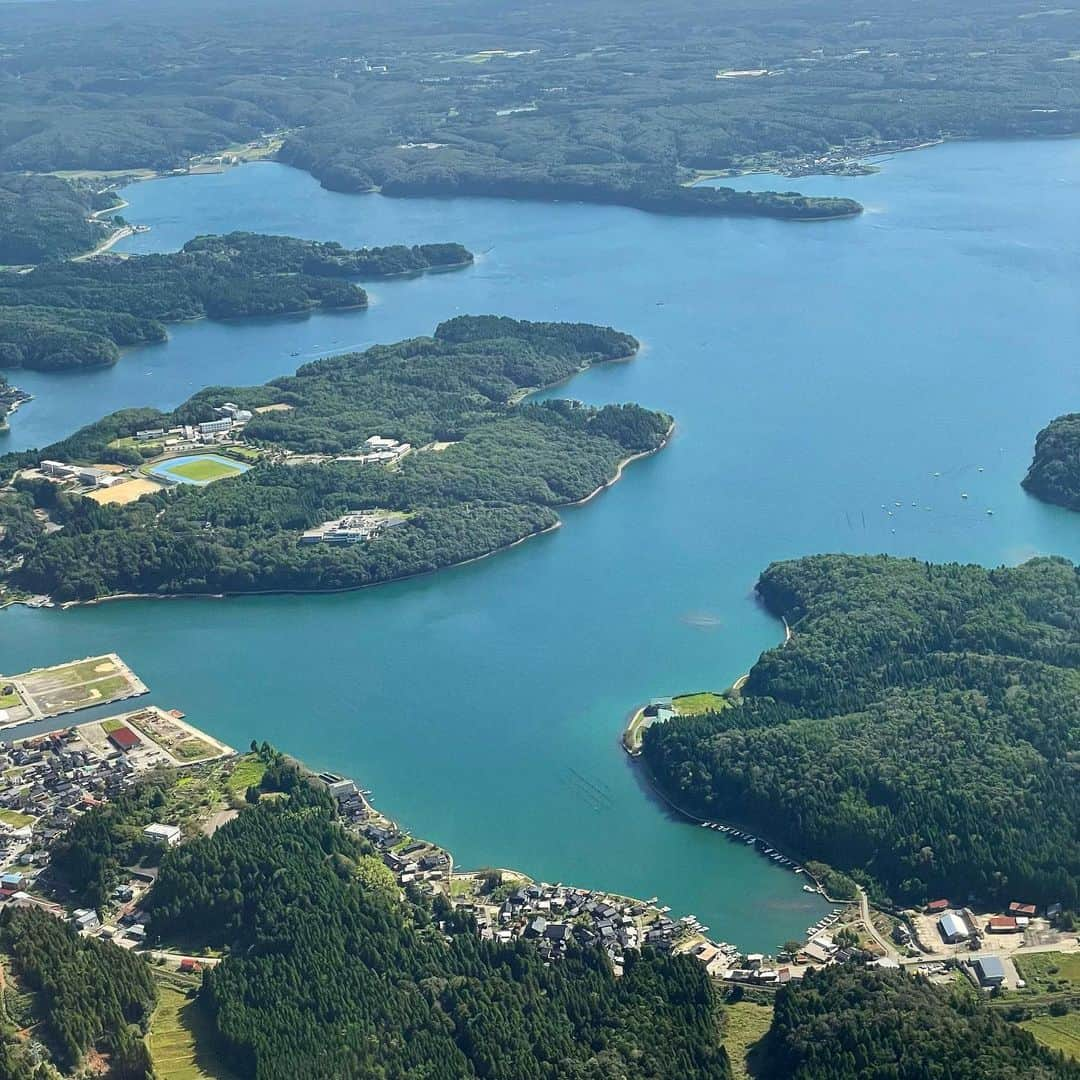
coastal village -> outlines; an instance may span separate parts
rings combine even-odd
[[[1077,935],[1056,926],[1061,908],[1041,911],[1020,899],[1003,912],[982,912],[938,898],[922,912],[874,911],[861,891],[856,900],[837,902],[798,942],[786,943],[772,954],[748,953],[715,937],[694,915],[677,916],[655,897],[643,900],[561,883],[538,882],[508,869],[457,870],[451,853],[430,841],[412,836],[371,804],[371,794],[350,778],[327,772],[307,775],[334,799],[342,825],[370,843],[401,889],[441,896],[472,917],[477,933],[487,941],[530,941],[548,962],[557,962],[569,949],[594,945],[604,950],[616,975],[622,972],[627,951],[644,947],[694,956],[719,983],[769,992],[817,966],[850,963],[908,969],[944,983],[961,976],[983,991],[1024,991],[1024,958],[1039,953],[1080,953]],[[169,848],[222,826],[239,812],[263,768],[256,753],[242,755],[189,723],[181,712],[149,705],[0,744],[0,904],[35,905],[73,923],[80,932],[107,938],[124,948],[144,949],[147,919],[139,900],[153,884],[160,855]],[[163,804],[161,818],[142,827],[142,860],[129,866],[107,902],[97,910],[73,905],[50,866],[52,850],[78,818],[163,769],[180,773],[176,800]],[[118,656],[104,656],[0,678],[0,703],[9,728],[149,692]],[[825,893],[807,870],[760,839],[724,823],[698,822],[729,841],[745,844],[772,862],[806,879],[805,890]],[[220,959],[152,947],[147,954],[176,974],[196,977],[200,968]]]

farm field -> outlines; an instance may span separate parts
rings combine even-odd
[[[207,1050],[207,1026],[195,1003],[182,992],[168,985],[160,985],[159,1004],[153,1015],[147,1040],[156,1076],[161,1080],[233,1080],[233,1075],[224,1069]]]
[[[1062,1016],[1040,1016],[1021,1022],[1020,1026],[1027,1030],[1041,1043],[1054,1050],[1058,1050],[1075,1059],[1080,1060],[1080,1013],[1073,1012]]]
[[[755,1075],[755,1045],[764,1037],[771,1023],[773,1009],[769,1006],[747,1001],[741,1001],[724,1007],[724,1027],[722,1040],[729,1056],[734,1080],[751,1080]]]
[[[722,695],[711,692],[704,692],[677,696],[672,699],[672,706],[677,714],[687,716],[701,715],[711,712],[718,712],[727,707],[728,701]]]

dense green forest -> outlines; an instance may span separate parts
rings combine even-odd
[[[1024,488],[1043,500],[1075,510],[1080,510],[1080,412],[1058,417],[1038,434],[1032,463],[1023,481]]]
[[[52,850],[50,866],[80,904],[99,909],[105,905],[112,890],[121,878],[123,868],[138,863],[143,855],[156,854],[161,850],[142,838],[141,828],[160,819],[161,808],[165,803],[165,787],[171,783],[166,774],[123,792],[93,813],[79,817],[65,835],[58,840]]]
[[[833,147],[850,154],[949,136],[1005,137],[1073,134],[1080,128],[1080,67],[1073,52],[1080,37],[1080,13],[1069,7],[1038,9],[1027,0],[925,0],[899,6],[884,0],[779,3],[775,0],[738,0],[720,10],[685,0],[668,3],[660,19],[652,5],[595,0],[507,8],[493,0],[434,0],[414,6],[378,2],[351,9],[333,0],[298,7],[278,1],[258,7],[162,2],[148,10],[123,4],[4,6],[0,11],[4,63],[0,76],[0,169],[184,167],[192,155],[283,131],[281,159],[309,170],[330,188],[353,191],[469,193],[624,202],[660,209],[807,215],[851,210],[850,203],[685,194],[678,186],[696,171],[761,166],[813,171]]]
[[[349,588],[436,569],[486,554],[558,523],[555,507],[584,498],[613,477],[621,460],[662,445],[671,417],[630,404],[595,408],[564,400],[514,406],[510,401],[524,389],[558,382],[594,363],[626,357],[638,348],[631,336],[588,324],[531,323],[490,316],[457,318],[440,325],[433,336],[315,362],[260,388],[220,387],[202,391],[170,415],[132,409],[112,416],[41,452],[6,455],[0,466],[6,473],[44,457],[80,461],[141,461],[138,450],[108,444],[143,427],[206,420],[225,399],[251,409],[274,403],[291,405],[288,411],[257,414],[245,429],[245,439],[268,450],[267,460],[238,478],[200,488],[166,490],[126,506],[103,506],[61,493],[46,483],[16,485],[65,527],[49,536],[18,534],[24,564],[10,576],[13,584],[65,600],[119,592],[160,593]],[[349,545],[299,544],[302,529],[367,507],[408,512],[408,522],[366,543]],[[377,433],[421,446],[437,441],[444,448],[413,452],[392,469],[335,459]],[[323,455],[318,461],[288,462],[286,454]]]
[[[217,319],[302,313],[315,309],[366,306],[366,293],[348,277],[379,278],[467,264],[473,255],[457,243],[350,250],[335,244],[239,232],[221,236],[200,236],[188,242],[180,252],[127,257],[104,255],[87,261],[48,263],[24,274],[10,274],[0,281],[0,367],[24,367],[50,371],[115,364],[123,346],[165,339],[164,323],[203,316]]]
[[[803,980],[793,981],[776,993],[774,1020],[764,1043],[763,1080],[930,1080],[1076,1080],[1080,1075],[1080,1065],[1039,1047],[1031,1035],[1006,1021],[962,987],[943,989],[905,973],[867,970],[850,964],[809,972]]]
[[[771,613],[787,618],[794,635],[789,644],[763,654],[751,671],[738,707],[711,716],[675,719],[646,731],[643,753],[657,780],[679,804],[706,817],[742,822],[778,844],[850,872],[886,896],[916,902],[939,896],[1076,905],[1080,894],[1080,776],[1080,581],[1076,567],[1062,559],[1038,558],[1016,568],[940,565],[883,557],[824,555],[769,566],[757,589]]]
[[[150,1073],[150,1060],[143,1037],[157,998],[156,986],[145,959],[103,940],[79,936],[73,927],[38,907],[6,907],[0,915],[0,952],[7,957],[20,986],[35,992],[35,1006],[44,1022],[43,1037],[65,1074],[73,1074],[82,1064],[88,1051],[95,1050],[105,1055],[111,1080],[146,1080]],[[13,1070],[4,1077],[49,1075],[25,1070],[17,1045],[7,1044],[0,1052],[0,1067],[8,1054]]]
[[[549,967],[526,941],[505,945],[481,941],[468,917],[452,912],[445,901],[400,901],[396,891],[366,885],[358,867],[366,848],[337,825],[326,794],[300,782],[286,800],[262,801],[208,837],[195,840],[168,854],[149,898],[151,937],[228,945],[227,959],[206,974],[200,999],[220,1037],[220,1052],[238,1075],[258,1080],[374,1076],[422,1077],[433,1080],[480,1076],[496,1080],[633,1080],[643,1078],[720,1080],[729,1075],[726,1055],[719,1043],[718,1005],[703,969],[693,958],[642,954],[629,957],[622,978],[615,978],[602,951],[584,949]]]
[[[111,226],[107,221],[90,220],[93,212],[109,208],[118,200],[111,193],[98,191],[88,184],[69,182],[53,176],[31,176],[14,173],[0,173],[0,266],[32,264],[45,260],[70,256],[91,249],[108,236]]]

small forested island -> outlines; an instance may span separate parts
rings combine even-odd
[[[1039,433],[1036,439],[1033,461],[1022,483],[1025,489],[1044,501],[1080,511],[1080,412],[1059,416]]]
[[[93,248],[107,238],[112,228],[109,222],[92,216],[117,204],[120,200],[111,192],[97,190],[87,183],[69,182],[54,176],[0,173],[0,266],[19,266],[72,256]]]
[[[169,414],[147,409],[118,412],[44,450],[0,458],[0,473],[21,472],[0,507],[0,515],[17,524],[5,549],[18,563],[8,578],[13,587],[68,602],[121,593],[156,594],[345,589],[431,571],[490,553],[558,524],[556,507],[584,499],[615,479],[626,460],[661,447],[673,423],[669,416],[633,404],[590,407],[568,400],[514,404],[526,390],[559,382],[593,364],[627,358],[639,347],[634,337],[609,328],[583,324],[533,323],[492,316],[463,316],[441,324],[431,336],[317,361],[261,387],[207,388]],[[134,502],[112,501],[112,489],[93,493],[99,502],[56,484],[67,463],[113,464],[140,472],[140,462],[192,465],[176,451],[204,441],[249,464],[233,465],[219,455],[195,459],[195,481],[212,478],[219,469],[248,472],[207,486],[152,481],[161,470],[128,482],[147,485],[150,492]],[[46,510],[57,531],[31,527],[34,507]]]
[[[674,718],[645,730],[642,754],[658,784],[677,804],[702,817],[739,823],[802,857],[822,860],[860,880],[878,898],[917,903],[942,895],[1005,901],[1013,892],[1029,895],[1039,903],[1075,906],[1080,898],[1080,793],[1075,760],[1080,747],[1080,579],[1076,566],[1060,558],[1038,558],[1016,568],[940,565],[887,557],[822,555],[771,565],[756,586],[769,612],[786,619],[793,633],[787,644],[761,655],[731,707],[703,716]]]
[[[133,256],[100,255],[82,262],[49,262],[23,274],[10,274],[0,279],[0,368],[24,367],[40,370],[66,370],[110,365],[119,359],[120,347],[165,339],[165,323],[206,316],[215,319],[304,313],[313,309],[363,307],[367,302],[366,292],[349,278],[380,278],[467,265],[473,255],[458,243],[349,250],[338,244],[237,232],[224,236],[197,236],[176,253]]]

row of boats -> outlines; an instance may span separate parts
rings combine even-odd
[[[805,872],[803,867],[777,850],[767,845],[765,841],[750,834],[726,825],[706,821],[701,823],[701,827],[718,831],[733,839],[755,847],[765,856],[779,865],[792,870],[797,875]],[[803,886],[808,891],[818,891],[812,887]]]
[[[843,913],[843,909],[838,908],[834,908],[831,912],[816,923],[806,929],[807,940],[811,940],[817,935],[822,933],[833,926]]]

